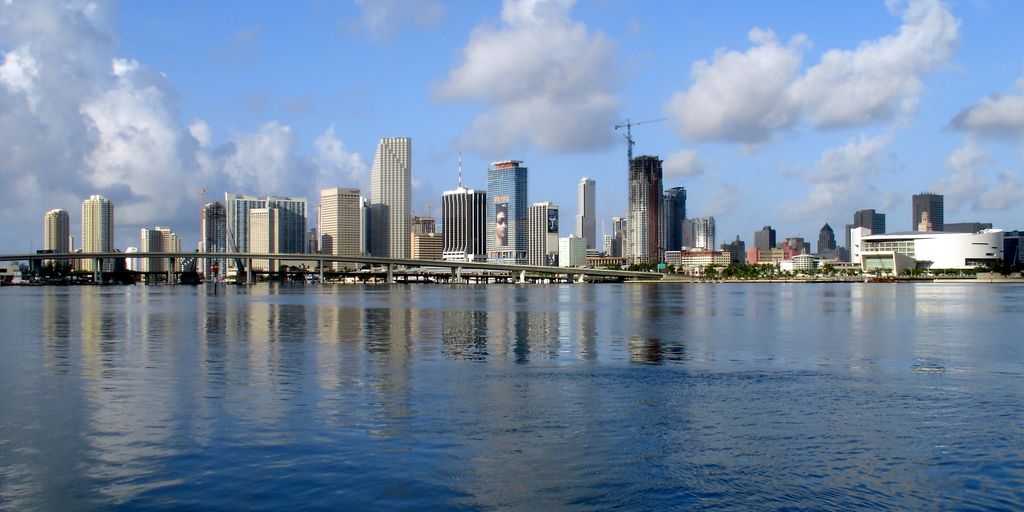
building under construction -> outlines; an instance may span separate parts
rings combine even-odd
[[[624,255],[630,263],[657,263],[663,261],[665,230],[663,211],[663,181],[662,162],[657,156],[639,156],[630,160],[629,178],[628,231]]]

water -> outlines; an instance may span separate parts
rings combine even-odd
[[[1019,509],[1024,508],[1024,285],[922,284],[803,284],[291,287],[205,288],[153,286],[7,288],[0,290],[0,509],[226,509],[467,510],[752,509]]]

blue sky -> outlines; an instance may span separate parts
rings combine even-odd
[[[459,150],[467,186],[484,188],[487,163],[503,159],[522,159],[530,169],[530,202],[553,200],[563,211],[562,235],[570,233],[579,177],[597,180],[598,233],[626,208],[625,142],[612,127],[617,120],[669,119],[635,128],[636,152],[665,158],[666,186],[686,186],[690,216],[715,215],[720,244],[738,235],[749,243],[755,230],[770,223],[782,237],[801,236],[813,241],[826,221],[839,231],[857,209],[874,208],[887,213],[889,231],[910,229],[910,195],[926,190],[946,194],[946,221],[984,221],[1009,229],[1024,228],[1024,39],[1019,36],[1024,3],[1011,1],[629,2],[619,0],[471,2],[391,0],[344,2],[67,2],[4,0],[0,4],[0,138],[2,189],[0,252],[21,252],[41,245],[43,213],[52,208],[68,209],[76,237],[80,235],[80,203],[88,194],[101,193],[115,200],[118,247],[138,245],[139,227],[170,226],[190,249],[197,240],[200,187],[210,201],[226,192],[307,196],[314,206],[321,186],[360,186],[368,196],[368,170],[379,137],[413,137],[414,211],[439,215],[440,193],[454,186]]]

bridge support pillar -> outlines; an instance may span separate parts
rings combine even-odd
[[[455,274],[455,278],[457,282],[461,283],[463,282],[462,271],[462,267],[455,267],[454,270]]]
[[[386,284],[394,284],[394,264],[386,264]]]
[[[93,279],[94,284],[102,284],[102,266],[103,262],[102,258],[95,258],[94,262],[94,266]]]
[[[324,283],[324,264],[325,264],[323,260],[320,260],[318,265],[319,271],[319,281],[321,285]]]
[[[575,275],[571,273],[567,273],[566,276],[567,283],[573,283],[575,280]]]
[[[170,257],[166,260],[167,266],[167,284],[175,284],[174,281],[175,270],[174,267],[175,262],[174,258]]]
[[[246,260],[246,284],[254,284],[254,277],[252,267],[252,263],[253,261],[251,257]]]

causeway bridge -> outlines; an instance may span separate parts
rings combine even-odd
[[[104,261],[131,259],[162,259],[168,263],[168,283],[173,283],[175,262],[188,259],[203,260],[228,260],[241,261],[245,269],[245,283],[255,283],[252,267],[253,260],[266,260],[282,262],[316,262],[316,268],[323,283],[324,272],[333,272],[324,267],[331,263],[341,263],[385,268],[387,283],[393,283],[396,269],[431,269],[436,273],[438,269],[449,271],[455,282],[462,282],[464,270],[485,271],[490,277],[505,276],[515,282],[527,282],[529,278],[564,278],[571,282],[583,282],[586,278],[606,280],[661,280],[663,275],[658,273],[594,268],[542,266],[461,261],[408,259],[365,256],[340,256],[319,254],[224,252],[141,252],[133,253],[111,252],[77,252],[73,253],[41,253],[0,255],[0,261],[37,262],[91,260],[94,264],[94,282],[101,282],[101,269]]]

